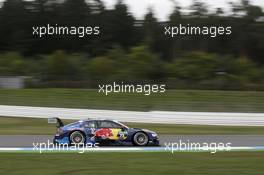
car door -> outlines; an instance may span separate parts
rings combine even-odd
[[[118,140],[119,138],[119,132],[121,132],[122,128],[123,127],[119,124],[112,121],[106,120],[101,120],[103,121],[98,121],[97,123],[98,127],[96,133],[95,131],[95,135],[97,138],[113,140]]]
[[[96,121],[85,121],[84,124],[84,128],[86,135],[90,138],[94,137],[94,132],[95,132],[97,127],[96,124],[97,124]]]

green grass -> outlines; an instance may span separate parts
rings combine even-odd
[[[176,125],[154,124],[130,123],[126,124],[131,127],[144,128],[149,129],[155,131],[160,134],[166,134],[189,135],[264,135],[264,127],[245,127],[223,126],[209,126],[187,125]],[[55,124],[48,124],[46,119],[22,118],[4,117],[0,117],[0,135],[53,135],[56,131]],[[71,120],[63,120],[67,123],[72,122]]]
[[[54,134],[56,131],[56,124],[48,124],[48,123],[47,119],[26,118],[22,118],[4,117],[0,117],[0,135],[54,135]],[[66,121],[66,123],[72,122],[70,121]]]
[[[140,94],[117,93],[108,95],[99,94],[97,90],[79,89],[26,89],[14,90],[0,89],[0,105],[18,105],[39,106],[58,107],[81,108],[101,109],[124,110],[137,110],[141,111],[156,110],[187,111],[208,111],[231,112],[264,112],[264,92],[244,91],[218,91],[196,90],[169,90],[163,94],[154,94],[147,96]]]
[[[217,153],[213,155],[208,153],[178,153],[174,154],[166,153],[102,153],[72,154],[22,154],[0,153],[0,174],[17,175],[58,175],[71,175],[76,174],[80,175],[95,174],[107,175],[112,174],[121,174],[130,175],[134,174],[155,175],[176,175],[174,174],[183,175],[263,175],[264,152],[224,152],[222,153]]]

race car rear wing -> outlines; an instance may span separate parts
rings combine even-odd
[[[60,118],[48,118],[48,123],[56,123],[57,125],[56,126],[57,128],[65,126],[64,125],[64,124]]]

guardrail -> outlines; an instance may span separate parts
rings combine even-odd
[[[103,110],[80,109],[60,108],[39,107],[17,106],[12,106],[0,105],[0,116],[17,117],[47,118],[54,117],[58,117],[64,119],[76,119],[99,118],[115,120],[125,122],[148,123],[173,124],[181,124],[204,125],[215,125],[238,126],[264,126],[264,113],[229,113],[207,112],[180,112],[158,111],[143,112],[125,111]]]

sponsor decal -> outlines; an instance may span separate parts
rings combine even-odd
[[[109,138],[113,136],[114,136],[112,130],[108,128],[104,128],[100,129],[96,131],[95,131],[94,135],[97,137],[105,138]]]

